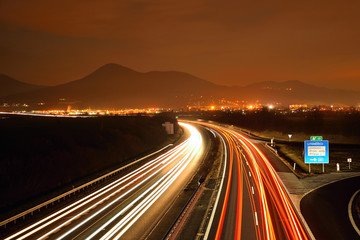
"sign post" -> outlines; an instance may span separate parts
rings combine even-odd
[[[309,172],[311,171],[310,164],[322,164],[329,163],[329,145],[327,140],[323,141],[304,141],[305,149],[305,164],[309,164]],[[323,173],[324,171],[324,164],[323,166]]]
[[[291,140],[292,134],[288,134],[289,139],[289,143]]]
[[[350,165],[352,161],[352,158],[348,158],[347,161],[349,164],[349,169],[351,169],[351,165]]]

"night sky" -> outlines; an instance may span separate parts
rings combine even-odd
[[[54,85],[83,77],[102,65],[111,62],[120,64],[138,71],[169,70],[184,71],[213,82],[226,85],[244,85],[255,82],[270,80],[276,81],[297,80],[325,87],[360,90],[360,1],[333,1],[293,0],[279,1],[242,0],[226,1],[212,0],[208,1],[140,0],[133,1],[125,0],[63,0],[59,1],[37,0],[0,0],[0,72],[22,81],[38,84]]]

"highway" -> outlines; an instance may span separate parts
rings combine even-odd
[[[222,140],[226,150],[225,155],[224,170],[218,193],[204,238],[205,239],[289,239],[310,239],[301,219],[291,201],[283,185],[274,169],[267,158],[252,141],[242,134],[234,130],[224,127],[212,124],[204,123],[199,123],[215,131]]]
[[[30,225],[18,230],[5,238],[6,240],[17,239],[88,239],[142,239],[150,232],[159,219],[196,171],[201,161],[204,150],[202,136],[196,128],[186,123],[180,123],[189,137],[183,142],[157,157],[148,161],[141,166],[112,182],[74,202],[54,212]]]
[[[320,240],[324,239],[328,240],[332,240],[360,239],[360,233],[356,232],[350,220],[350,215],[356,216],[358,214],[354,210],[355,206],[349,206],[352,197],[359,189],[360,177],[354,177],[326,185],[315,190],[306,195],[301,201],[300,205],[303,215],[310,227],[316,239]]]

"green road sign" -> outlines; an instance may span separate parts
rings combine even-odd
[[[323,139],[323,137],[321,136],[311,136],[310,139],[312,141],[322,141]]]

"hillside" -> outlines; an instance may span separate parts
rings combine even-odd
[[[42,88],[42,86],[39,86],[26,83],[18,81],[6,75],[2,74],[0,74],[0,97],[9,95],[21,93],[31,91],[33,90]]]
[[[170,117],[159,115],[155,117],[109,117],[87,118],[56,118],[17,116],[8,116],[1,120],[0,131],[2,135],[0,142],[2,149],[0,160],[0,193],[1,197],[0,208],[0,220],[3,214],[23,201],[28,200],[40,194],[46,194],[79,179],[98,176],[109,170],[123,165],[135,158],[160,148],[169,143],[171,136],[167,135],[162,125],[165,121],[174,122],[176,135],[172,137],[178,136],[178,126],[174,119]]]
[[[138,107],[175,107],[186,103],[187,99],[194,95],[209,95],[216,90],[218,86],[210,82],[206,81],[185,73],[172,71],[164,72],[154,72],[142,73],[114,64],[107,64],[97,70],[84,78],[60,85],[34,91],[24,94],[14,95],[8,98],[11,101],[17,101],[34,103],[43,102],[53,105],[61,104],[68,105],[76,105],[80,107]]]
[[[139,108],[152,107],[175,108],[198,105],[204,106],[218,103],[221,99],[242,101],[250,103],[259,102],[263,104],[273,104],[278,103],[285,106],[291,104],[313,104],[356,105],[360,104],[360,96],[359,92],[323,88],[297,81],[274,82],[270,81],[260,82],[243,87],[237,86],[230,87],[218,85],[186,73],[174,71],[156,71],[143,73],[115,64],[106,64],[83,78],[53,87],[40,88],[26,92],[0,98],[0,105],[5,102],[16,103],[25,103],[33,107],[38,107],[38,103],[45,103],[42,108],[65,108],[69,105],[75,108]]]

